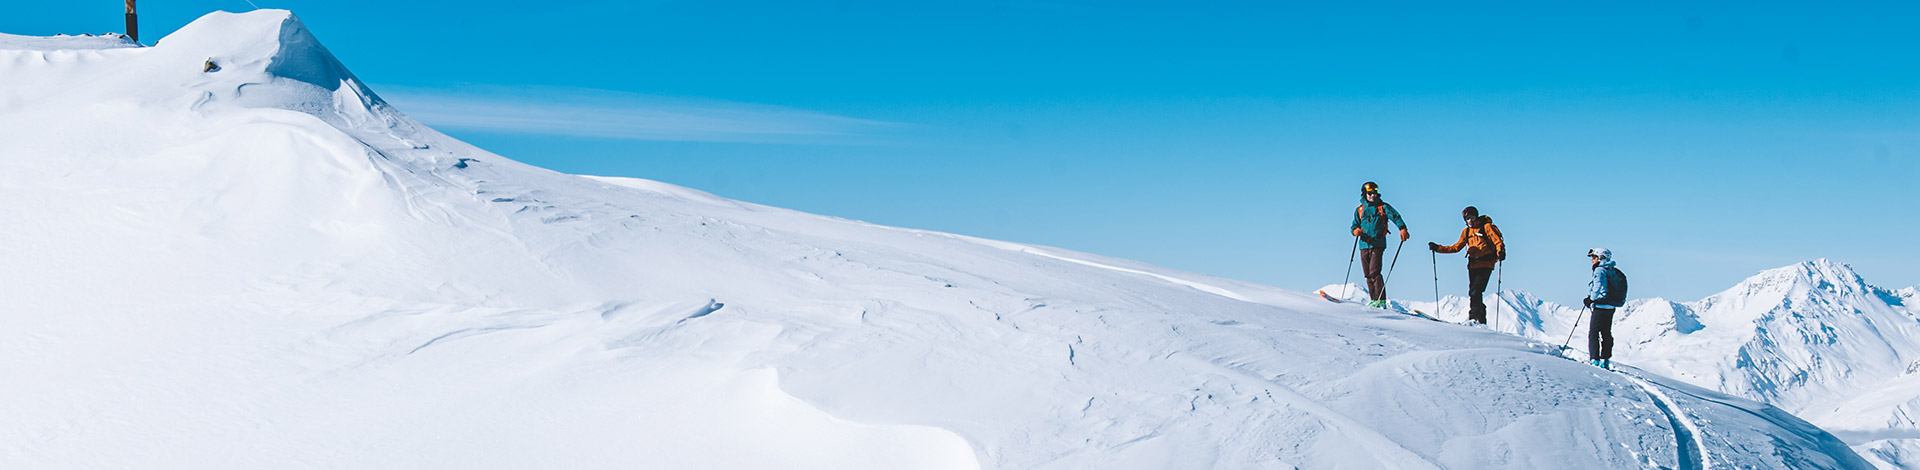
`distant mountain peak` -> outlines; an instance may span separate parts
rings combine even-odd
[[[1761,272],[1743,281],[1721,295],[1733,294],[1747,296],[1765,293],[1781,293],[1781,289],[1791,289],[1802,286],[1809,290],[1843,293],[1869,293],[1877,289],[1871,286],[1848,265],[1825,258],[1819,258]]]

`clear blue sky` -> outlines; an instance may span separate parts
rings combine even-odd
[[[1633,296],[1693,300],[1726,288],[1756,271],[1823,256],[1854,265],[1870,282],[1894,288],[1919,284],[1915,185],[1920,163],[1920,12],[1911,3],[1453,2],[1094,2],[1088,1],[530,2],[409,2],[252,0],[258,7],[293,9],[338,57],[403,111],[496,153],[560,171],[657,179],[748,201],[873,222],[1075,249],[1302,290],[1336,282],[1348,261],[1348,226],[1361,181],[1375,180],[1413,226],[1412,248],[1458,236],[1460,207],[1473,203],[1495,218],[1512,241],[1505,286],[1576,303],[1586,283],[1585,247],[1612,247],[1633,279]],[[0,8],[0,33],[41,34],[120,31],[120,2],[18,1]],[[149,43],[210,10],[251,10],[247,1],[142,1],[144,38]],[[1401,298],[1431,298],[1433,275],[1426,252],[1417,249],[1401,260],[1390,292]],[[1441,291],[1464,292],[1463,259],[1440,258]]]

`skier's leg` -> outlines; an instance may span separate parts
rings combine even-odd
[[[1600,353],[1601,342],[1600,337],[1602,333],[1601,326],[1601,312],[1605,309],[1592,309],[1592,313],[1589,326],[1588,349],[1590,360],[1597,361],[1601,358]]]
[[[1492,273],[1492,269],[1469,269],[1469,292],[1470,303],[1469,320],[1485,325],[1487,308],[1483,297]]]
[[[1385,300],[1384,283],[1382,272],[1384,248],[1371,248],[1362,250],[1362,265],[1370,300]]]
[[[1603,360],[1610,360],[1612,347],[1614,343],[1614,339],[1611,330],[1615,309],[1594,309],[1593,322],[1590,327],[1596,332],[1595,341],[1596,354],[1593,358]]]

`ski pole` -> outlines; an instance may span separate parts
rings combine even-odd
[[[1386,290],[1385,286],[1390,280],[1395,265],[1397,265],[1397,258],[1404,246],[1405,240],[1401,240],[1397,246],[1392,261],[1389,266],[1389,269],[1383,279],[1383,290]]]
[[[1380,299],[1386,299],[1386,282],[1392,282],[1394,279],[1394,265],[1400,265],[1400,249],[1407,246],[1407,240],[1400,240],[1400,246],[1394,246],[1394,263],[1389,263],[1386,266],[1386,276],[1380,277]]]
[[[1503,278],[1503,272],[1504,260],[1500,260],[1497,264],[1496,293],[1496,299],[1498,302],[1496,305],[1496,314],[1493,319],[1494,323],[1494,330],[1498,332],[1498,321],[1501,311],[1501,304],[1504,304],[1504,298],[1501,293]]]
[[[1347,298],[1350,287],[1349,279],[1350,280],[1351,269],[1357,253],[1357,244],[1359,240],[1358,236],[1354,237],[1353,247],[1350,251],[1350,258],[1346,273],[1343,277],[1343,287],[1341,299],[1344,301]]]
[[[1567,338],[1563,343],[1563,350],[1567,348],[1575,331],[1577,331],[1579,320],[1583,318],[1584,314],[1588,307],[1584,307],[1576,317],[1576,320],[1573,324],[1573,328],[1571,329]]]
[[[1381,292],[1377,293],[1382,301],[1387,300],[1385,293],[1387,290],[1394,267],[1397,263],[1397,259],[1406,240],[1402,239],[1396,247],[1392,261],[1389,266],[1388,271],[1384,274],[1381,286]],[[1376,294],[1371,292],[1369,294]]]
[[[1430,259],[1431,259],[1434,272],[1434,281],[1435,303],[1434,310],[1437,314],[1440,308],[1440,298],[1438,286],[1437,269],[1437,252],[1430,250]]]

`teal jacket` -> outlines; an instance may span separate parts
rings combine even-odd
[[[1363,229],[1358,241],[1360,249],[1388,248],[1387,237],[1387,228],[1386,224],[1389,220],[1402,230],[1408,229],[1399,213],[1382,199],[1378,205],[1369,205],[1363,198],[1360,206],[1356,210],[1351,229]]]

